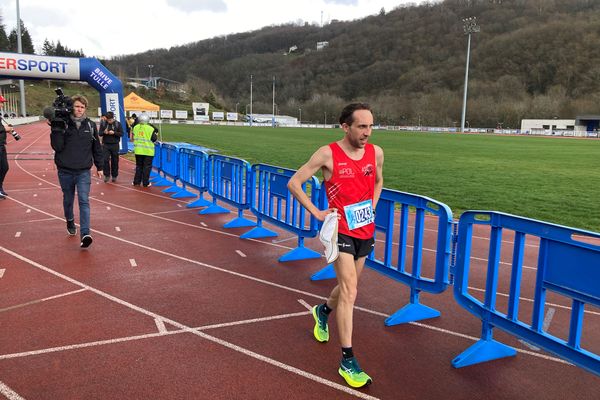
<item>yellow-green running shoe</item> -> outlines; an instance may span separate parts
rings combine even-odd
[[[364,372],[360,367],[355,357],[353,357],[349,359],[342,359],[340,366],[338,370],[339,373],[351,387],[357,388],[369,385],[372,381],[371,377]]]
[[[315,339],[320,342],[327,342],[329,339],[329,334],[327,320],[327,316],[321,312],[323,305],[317,305],[312,308],[312,314],[314,318],[315,322],[314,330],[313,331]]]

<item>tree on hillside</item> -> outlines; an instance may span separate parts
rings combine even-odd
[[[72,50],[67,47],[62,45],[59,40],[56,45],[52,42],[49,42],[48,39],[45,39],[42,50],[43,55],[54,56],[75,57],[80,58],[85,56],[82,50]]]
[[[33,43],[32,39],[29,33],[22,20],[20,22],[21,36],[21,40],[22,52],[26,54],[35,54]],[[18,51],[17,30],[16,26],[10,33],[8,38],[9,42],[9,47],[10,51],[16,52]]]
[[[8,37],[6,33],[5,27],[1,13],[0,14],[0,51],[9,51],[9,42]]]

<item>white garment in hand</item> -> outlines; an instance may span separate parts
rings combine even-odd
[[[324,246],[325,247],[324,254],[327,260],[327,263],[331,263],[335,261],[339,256],[339,252],[337,243],[338,231],[338,216],[336,210],[326,216],[319,233],[319,239]]]

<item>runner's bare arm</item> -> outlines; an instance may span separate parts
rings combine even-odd
[[[316,173],[320,169],[327,166],[332,157],[331,151],[328,146],[323,146],[316,151],[311,157],[308,162],[301,167],[290,179],[287,186],[293,196],[314,216],[321,221],[325,220],[325,216],[331,212],[331,210],[319,210],[302,189],[302,185]]]

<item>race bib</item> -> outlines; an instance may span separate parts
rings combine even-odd
[[[344,207],[344,211],[348,225],[349,229],[351,230],[359,228],[374,222],[374,216],[372,204],[372,200],[368,200],[350,205]]]

